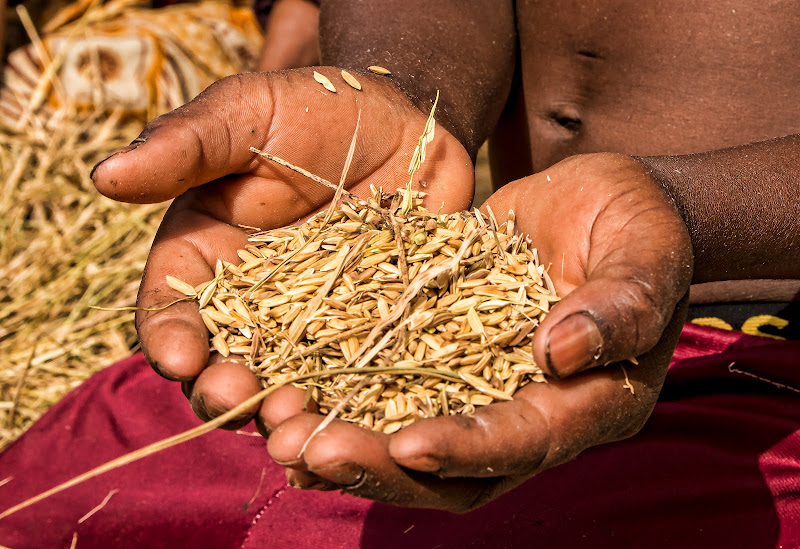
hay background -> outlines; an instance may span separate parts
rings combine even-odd
[[[133,322],[133,314],[98,310],[91,306],[120,307],[134,305],[139,278],[154,234],[166,205],[139,206],[116,203],[97,194],[88,176],[92,166],[115,148],[129,143],[141,130],[142,122],[105,120],[107,132],[97,132],[105,117],[77,115],[59,123],[56,131],[19,135],[0,127],[0,173],[4,174],[0,209],[3,213],[0,223],[0,344],[0,448],[6,447],[62,396],[98,370],[130,354],[138,345]]]
[[[128,144],[140,132],[145,120],[98,111],[92,112],[62,112],[60,121],[47,130],[34,124],[18,132],[0,124],[0,319],[0,451],[13,442],[48,409],[95,372],[139,350],[132,312],[112,312],[92,307],[133,307],[141,274],[153,237],[168,204],[132,205],[117,203],[98,195],[88,175],[93,165],[118,147]],[[480,205],[492,191],[485,148],[480,153],[476,169],[477,189],[475,203]]]

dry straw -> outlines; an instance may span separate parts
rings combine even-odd
[[[0,451],[7,446],[62,396],[98,370],[128,356],[139,346],[132,315],[97,309],[98,304],[110,308],[134,306],[141,274],[153,237],[167,205],[127,205],[99,196],[89,177],[92,166],[110,152],[129,143],[141,130],[148,115],[144,112],[123,112],[104,90],[99,62],[93,59],[84,75],[91,80],[92,108],[79,109],[65,97],[61,74],[68,53],[94,33],[94,25],[125,25],[125,15],[144,0],[82,0],[57,14],[44,28],[58,33],[60,46],[54,49],[50,40],[39,38],[22,5],[16,8],[32,42],[31,66],[21,64],[0,91],[0,232],[0,355],[4,358],[0,374]],[[141,110],[157,114],[162,87]],[[205,65],[202,74],[213,75]],[[11,85],[24,80],[26,86]]]
[[[88,176],[92,166],[110,151],[129,142],[141,130],[142,121],[122,118],[121,114],[97,111],[67,114],[49,130],[35,125],[19,132],[0,126],[0,173],[4,174],[0,204],[0,345],[4,365],[0,372],[0,450],[11,442],[50,406],[97,370],[131,354],[137,343],[132,316],[92,308],[97,305],[120,307],[134,304],[141,273],[153,237],[165,206],[136,206],[121,204],[99,196]]]
[[[122,307],[134,304],[141,273],[153,236],[165,209],[164,205],[145,206],[121,204],[98,195],[88,175],[93,165],[113,150],[130,142],[140,131],[145,121],[102,104],[83,112],[67,104],[55,109],[41,103],[46,91],[52,87],[58,91],[61,56],[45,59],[42,75],[21,116],[22,125],[12,127],[0,121],[0,278],[0,355],[4,361],[0,373],[0,450],[7,446],[53,404],[97,370],[130,355],[138,343],[132,316],[95,309],[95,305]],[[95,1],[75,28],[85,28],[84,20],[98,21],[114,15],[114,9],[131,3],[111,0],[102,7]],[[32,43],[42,44],[30,25]]]

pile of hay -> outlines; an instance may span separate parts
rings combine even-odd
[[[100,80],[92,80],[92,93],[73,97],[65,93],[61,72],[74,51],[90,51],[105,33],[114,31],[132,41],[142,27],[149,30],[142,40],[173,53],[191,49],[192,34],[170,34],[163,23],[146,24],[150,12],[139,8],[141,0],[79,0],[56,15],[47,27],[55,32],[40,38],[23,7],[17,10],[33,44],[11,53],[0,93],[0,275],[0,392],[0,450],[4,449],[52,405],[96,371],[130,355],[139,346],[131,314],[96,309],[134,306],[141,274],[154,235],[167,205],[123,205],[100,196],[89,177],[92,166],[118,147],[126,145],[139,134],[148,118],[172,107],[164,98],[185,101],[215,80],[247,68],[240,59],[223,51],[211,53],[200,47],[204,59],[182,58],[182,72],[193,77],[188,84],[179,82],[183,95],[162,87],[167,78],[150,83],[156,91],[144,105],[128,105],[109,95]],[[213,23],[220,25],[229,9],[227,2],[196,4],[153,10],[153,21],[161,22],[190,15],[194,30]],[[254,18],[239,18],[245,21],[237,37],[248,44],[243,59],[254,59],[261,45]],[[100,77],[101,70],[84,74],[82,82]],[[174,70],[169,62],[163,70]]]
[[[141,129],[143,122],[97,112],[64,117],[53,131],[30,127],[19,133],[0,126],[0,173],[4,174],[0,199],[0,310],[0,354],[5,362],[0,370],[0,449],[8,445],[63,395],[99,369],[130,354],[137,344],[132,315],[99,310],[92,306],[122,307],[134,305],[141,272],[154,234],[164,210],[164,205],[140,206],[117,203],[98,195],[89,177],[91,167],[111,151],[130,142]]]

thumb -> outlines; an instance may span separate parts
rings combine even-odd
[[[555,304],[534,335],[532,349],[534,361],[551,376],[562,377],[596,366],[637,357],[651,350],[662,337],[680,301],[688,292],[693,263],[691,242],[684,222],[663,193],[635,161],[615,155],[611,157],[583,157],[565,161],[551,168],[546,178],[536,175],[508,185],[508,191],[502,189],[488,201],[496,213],[513,209],[518,212],[517,229],[529,235],[538,249],[542,262],[551,266],[550,275],[562,300]]]
[[[131,144],[116,151],[96,166],[92,172],[92,179],[99,192],[118,201],[140,203],[159,202],[173,198],[192,188],[229,174],[247,172],[254,156],[249,147],[256,143],[263,143],[270,125],[273,105],[269,79],[260,73],[227,77],[213,84],[190,102],[175,110],[152,120]]]
[[[681,295],[676,288],[674,299],[653,297],[652,293],[653,287],[642,280],[600,277],[589,281],[571,292],[559,302],[545,319],[534,335],[533,350],[534,361],[553,377],[560,378],[596,366],[637,357],[647,352],[655,346],[671,319]]]
[[[148,123],[139,137],[128,146],[116,151],[96,166],[91,175],[95,185],[102,194],[118,201],[141,203],[154,203],[174,198],[190,188],[198,186],[228,174],[247,172],[255,157],[248,147],[265,142],[272,117],[273,104],[269,78],[262,74],[254,73],[228,77],[213,84],[189,103]]]

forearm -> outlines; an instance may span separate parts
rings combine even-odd
[[[316,4],[308,0],[279,0],[273,4],[266,22],[261,58],[257,68],[262,71],[278,70],[319,64],[318,29],[319,9]]]
[[[4,67],[5,63],[5,36],[6,18],[7,0],[0,0],[0,62]],[[2,82],[2,75],[0,75],[0,82]]]
[[[510,89],[516,57],[516,38],[513,2],[502,0],[447,1],[389,0],[326,0],[322,5],[320,17],[320,42],[323,64],[361,70],[372,65],[384,66],[393,72],[391,78],[421,110],[427,112],[438,89],[440,96],[437,112],[437,122],[446,128],[463,144],[473,159],[498,119]]]
[[[695,258],[694,283],[757,278],[800,278],[800,134],[738,147],[691,155],[648,157],[640,158],[673,199],[688,227],[694,248]]]

